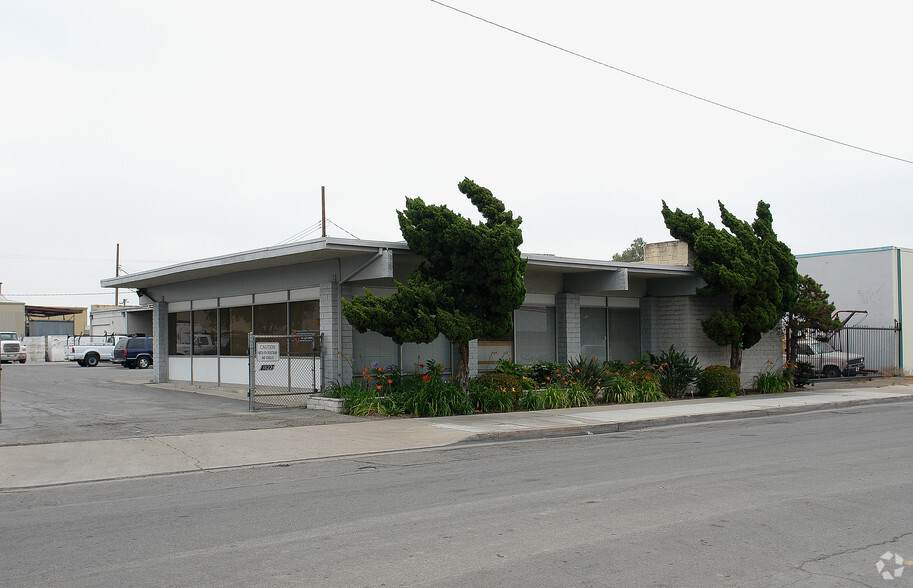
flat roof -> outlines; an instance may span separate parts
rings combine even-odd
[[[101,280],[101,286],[108,288],[144,288],[256,269],[264,269],[375,253],[379,250],[387,249],[405,255],[415,255],[404,241],[393,242],[327,237],[295,243],[264,248],[186,262],[146,271]],[[544,272],[567,273],[626,270],[632,274],[648,277],[666,277],[692,275],[694,270],[689,266],[672,266],[561,257],[544,254],[522,254],[530,266]]]

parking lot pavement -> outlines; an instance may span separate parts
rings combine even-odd
[[[246,392],[228,388],[222,390],[184,385],[151,385],[152,371],[131,369],[104,363],[95,368],[82,368],[71,362],[52,363],[32,362],[24,364],[4,364],[0,376],[0,409],[2,416],[0,427],[0,446],[136,438],[291,427],[364,421],[358,418],[329,412],[296,408],[262,410],[249,414]]]

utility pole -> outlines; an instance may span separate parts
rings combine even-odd
[[[119,261],[119,242],[116,249],[116,261],[115,276],[118,277],[119,275],[120,264]],[[119,305],[118,304],[119,293],[119,289],[115,287],[115,306]]]
[[[326,224],[326,211],[325,192],[325,188],[323,185],[321,188],[322,212],[322,219],[321,223],[322,229],[322,237],[325,238],[327,237]]]

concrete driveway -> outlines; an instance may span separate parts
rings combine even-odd
[[[363,421],[359,418],[323,411],[300,409],[272,409],[249,413],[245,391],[234,389],[217,390],[187,386],[151,384],[152,370],[132,370],[104,362],[96,368],[81,368],[74,363],[37,363],[4,364],[0,376],[0,409],[3,413],[0,428],[0,446],[11,445],[135,438],[153,436],[264,429]]]

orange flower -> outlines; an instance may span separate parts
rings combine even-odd
[[[546,376],[545,380],[546,379],[548,381],[550,381],[550,376]]]
[[[392,384],[393,383],[391,379],[388,379],[387,382],[388,384]]]
[[[425,366],[425,364],[419,364],[418,367],[420,368],[424,368]]]
[[[377,385],[376,388],[377,390],[381,390],[383,386],[381,385]]]
[[[430,378],[430,376],[429,374],[425,374],[424,376],[423,374],[422,380],[427,382]]]

